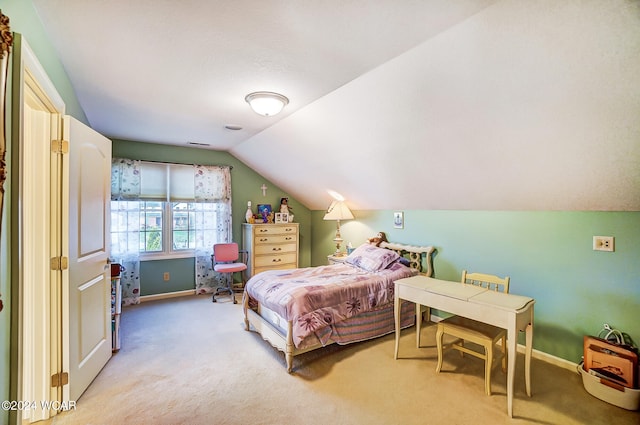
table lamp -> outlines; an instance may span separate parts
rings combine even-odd
[[[333,254],[336,256],[343,256],[347,253],[340,251],[340,247],[343,241],[341,237],[340,230],[340,220],[353,219],[354,217],[352,213],[345,203],[344,201],[334,200],[328,208],[326,213],[323,218],[325,220],[335,220],[337,224],[336,227],[336,235],[333,240],[336,244],[336,252]]]

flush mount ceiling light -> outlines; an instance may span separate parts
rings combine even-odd
[[[265,116],[272,116],[278,114],[289,102],[288,98],[280,94],[272,92],[260,91],[262,92],[254,92],[247,95],[245,99],[256,113]]]

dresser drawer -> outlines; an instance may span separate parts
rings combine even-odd
[[[273,268],[288,264],[292,264],[294,269],[296,267],[297,259],[297,252],[292,252],[290,253],[260,256],[256,255],[255,260],[255,265],[256,269],[262,267],[266,267]]]
[[[297,242],[297,236],[294,232],[294,234],[289,234],[267,235],[256,235],[254,242],[256,247],[262,244],[272,244],[276,243]]]
[[[297,227],[289,225],[288,226],[274,225],[267,225],[260,226],[256,226],[254,231],[256,236],[264,235],[283,234],[293,234],[293,235],[297,234]]]
[[[255,255],[274,254],[288,253],[292,252],[295,253],[297,250],[297,243],[291,243],[287,244],[256,244],[255,249]]]
[[[254,275],[264,271],[275,270],[279,270],[292,269],[296,268],[296,264],[294,263],[286,263],[288,264],[271,265],[267,267],[256,267],[254,274]]]

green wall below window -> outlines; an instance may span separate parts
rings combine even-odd
[[[182,258],[178,259],[141,261],[140,266],[141,285],[140,292],[141,296],[169,293],[195,289],[195,269],[194,258]],[[166,281],[163,278],[165,273],[169,273],[170,280]]]

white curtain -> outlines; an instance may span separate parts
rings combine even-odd
[[[122,297],[122,305],[140,304],[140,276],[139,245],[140,213],[138,200],[140,196],[140,161],[136,160],[117,158],[112,158],[111,190],[111,261],[122,265],[124,269],[121,275]]]
[[[196,294],[213,293],[217,287],[222,285],[223,276],[213,271],[211,261],[212,248],[214,243],[228,242],[232,241],[231,180],[231,168],[227,166],[211,166],[195,165],[194,191],[196,202],[196,237],[195,260]]]

